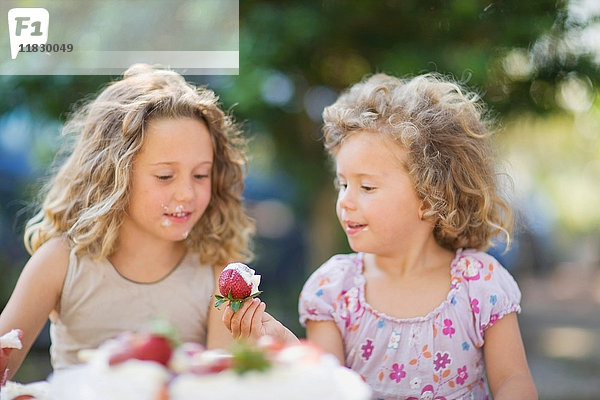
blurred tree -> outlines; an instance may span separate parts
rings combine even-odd
[[[430,71],[452,74],[458,79],[479,90],[495,112],[501,115],[532,112],[543,113],[561,111],[553,96],[558,86],[572,71],[579,71],[596,86],[600,77],[590,55],[570,47],[566,39],[573,30],[566,1],[540,0],[533,2],[514,0],[495,1],[461,0],[398,0],[353,2],[326,0],[320,2],[248,0],[240,3],[240,75],[229,78],[219,91],[227,104],[236,104],[236,115],[248,122],[253,136],[267,135],[274,144],[273,164],[282,166],[298,185],[295,207],[303,216],[313,219],[308,226],[326,228],[320,221],[332,214],[333,196],[325,157],[320,141],[320,113],[324,106],[332,103],[340,91],[361,79],[365,74],[384,72],[400,76]],[[343,241],[332,242],[324,239],[326,232],[314,231],[310,236],[319,238],[320,247],[342,246]],[[308,258],[313,269],[328,251],[320,251],[318,246],[310,248],[317,253]],[[330,203],[327,214],[314,211],[324,208],[318,203],[324,199]]]

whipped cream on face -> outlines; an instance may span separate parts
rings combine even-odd
[[[184,211],[185,209],[184,205],[181,204],[176,206],[172,212],[169,207],[163,204],[162,208],[165,214],[171,215],[177,217],[184,217],[187,213]]]
[[[231,263],[227,265],[224,269],[225,270],[231,269],[235,270],[240,273],[245,282],[252,287],[251,295],[256,293],[259,291],[258,287],[260,283],[261,275],[257,275],[254,270],[245,264],[238,262],[234,262],[236,263]]]
[[[169,216],[180,217],[184,217],[188,214],[184,210],[184,205],[181,204],[176,206],[172,212],[169,207],[163,204],[161,205],[165,215],[163,215],[161,222],[161,226],[168,227],[172,225],[172,221],[169,218]],[[190,232],[185,232],[182,239],[186,239],[189,233]]]
[[[9,348],[20,349],[22,348],[22,344],[20,339],[18,335],[19,331],[16,329],[14,329],[0,337],[0,348]]]

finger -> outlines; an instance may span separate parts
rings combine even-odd
[[[246,338],[250,338],[251,336],[254,316],[258,307],[260,303],[259,299],[255,298],[247,302],[251,303],[248,308],[246,313],[241,323],[241,330],[242,336]]]
[[[252,326],[251,335],[254,339],[258,339],[259,337],[263,335],[263,324],[262,322],[264,318],[264,312],[266,308],[266,304],[260,301],[253,316],[252,321]]]
[[[249,323],[255,310],[254,303],[254,298],[245,302],[244,307],[244,314],[240,316],[240,324],[239,322],[240,335],[247,338],[249,329]]]
[[[242,333],[241,324],[247,311],[251,304],[251,301],[246,301],[239,310],[234,313],[232,309],[231,311],[233,314],[231,317],[231,330],[233,338],[239,338]],[[232,308],[229,304],[227,308]]]
[[[228,306],[227,305],[222,315],[222,320],[224,324],[229,331],[231,331],[232,327],[232,317],[234,314],[232,309]]]

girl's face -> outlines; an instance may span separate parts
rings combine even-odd
[[[399,145],[395,144],[376,133],[368,132],[360,132],[352,135],[344,141],[336,155],[336,171],[339,190],[336,208],[338,218],[347,236],[351,248],[356,251],[391,257],[397,254],[421,233],[426,234],[431,233],[431,225],[421,220],[421,202],[416,193],[412,180],[403,164],[407,152]]]
[[[205,211],[211,199],[211,172],[213,164],[213,148],[210,134],[205,124],[199,120],[191,118],[151,120],[147,127],[145,142],[134,160],[129,206],[125,221],[142,239],[146,235],[170,241],[179,241],[184,240]]]

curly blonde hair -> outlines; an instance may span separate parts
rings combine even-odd
[[[413,181],[418,195],[427,207],[424,217],[434,223],[434,238],[443,247],[454,250],[461,248],[487,249],[498,235],[502,234],[509,248],[513,224],[513,216],[507,200],[503,196],[495,166],[495,157],[491,140],[491,120],[485,116],[482,102],[477,94],[465,90],[457,83],[439,74],[430,73],[411,78],[402,79],[378,73],[347,89],[332,106],[326,107],[323,113],[325,147],[333,158],[346,138],[354,133],[365,131],[385,135],[403,146],[408,154],[407,169]]]
[[[188,248],[199,253],[201,262],[211,265],[222,265],[233,260],[249,260],[253,256],[249,246],[255,223],[245,214],[242,203],[243,179],[246,169],[246,141],[234,120],[220,109],[217,96],[210,90],[188,84],[182,76],[170,70],[155,69],[147,65],[137,64],[128,69],[121,80],[109,84],[97,97],[80,105],[69,118],[63,129],[63,135],[75,135],[75,144],[66,152],[70,155],[42,191],[43,202],[40,210],[27,224],[24,237],[26,247],[30,255],[51,238],[66,235],[71,241],[77,254],[86,254],[93,258],[106,257],[114,252],[122,219],[128,206],[133,162],[144,142],[148,124],[151,120],[165,118],[195,118],[205,123],[210,133],[213,146],[214,161],[210,204],[185,241]]]

